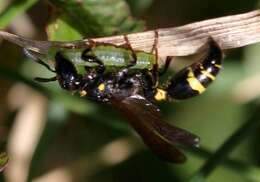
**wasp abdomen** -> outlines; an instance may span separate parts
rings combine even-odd
[[[214,81],[218,73],[221,68],[221,63],[223,58],[223,54],[221,49],[217,43],[212,39],[210,38],[208,42],[209,47],[207,55],[199,62],[186,67],[179,72],[171,79],[170,80],[168,85],[165,89],[169,98],[180,100],[180,99],[184,99],[192,97],[200,94],[204,92],[211,82]]]

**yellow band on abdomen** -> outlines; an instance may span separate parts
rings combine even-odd
[[[201,83],[195,76],[192,69],[190,68],[188,68],[188,72],[189,70],[188,75],[187,82],[188,82],[190,87],[194,90],[198,91],[199,93],[200,94],[205,91],[206,88],[201,84]]]
[[[201,73],[212,80],[215,80],[215,76],[213,75],[209,72],[205,70],[202,70]]]
[[[200,94],[205,91],[205,87],[200,83],[198,79],[194,77],[191,77],[187,79],[188,82],[190,87],[194,90],[198,91]]]

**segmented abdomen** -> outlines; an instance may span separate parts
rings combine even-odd
[[[218,73],[221,68],[221,63],[223,56],[223,54],[218,44],[212,39],[210,39],[208,43],[209,47],[208,52],[204,59],[201,61],[197,63],[195,63],[187,67],[186,67],[175,75],[172,79],[170,79],[169,83],[166,89],[165,89],[169,98],[178,99],[184,99],[192,97],[200,94],[204,92],[211,82],[214,81]]]

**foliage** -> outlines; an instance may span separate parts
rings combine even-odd
[[[29,180],[48,174],[54,169],[63,167],[71,173],[74,181],[113,181],[115,177],[122,181],[188,181],[215,181],[228,181],[232,180],[241,181],[249,180],[254,181],[260,181],[258,132],[259,126],[259,106],[258,95],[251,97],[252,88],[257,90],[257,84],[253,86],[241,86],[242,82],[257,76],[260,68],[259,59],[259,45],[250,46],[244,50],[235,51],[231,55],[227,53],[223,70],[216,82],[205,94],[196,98],[180,103],[165,104],[161,106],[167,120],[177,121],[175,124],[192,131],[202,138],[202,148],[197,151],[187,151],[189,160],[183,165],[168,165],[158,160],[147,150],[137,150],[119,163],[112,164],[106,161],[102,163],[101,151],[112,143],[130,135],[131,130],[126,127],[120,114],[109,107],[87,101],[62,91],[56,84],[41,85],[33,81],[33,77],[50,74],[36,64],[22,58],[16,47],[4,43],[0,52],[0,70],[1,84],[5,87],[11,88],[10,83],[6,84],[6,80],[23,83],[48,98],[45,126],[32,157],[29,172]],[[219,8],[218,15],[239,12],[245,7],[253,8],[255,1],[228,1],[224,1],[217,6],[205,1],[195,8],[192,1],[188,4],[186,9],[180,13],[180,7],[185,7],[185,2],[179,3],[170,0],[166,3],[154,2],[147,10],[151,1],[130,0],[131,8],[122,0],[49,0],[47,5],[51,7],[50,16],[46,27],[48,39],[53,40],[75,40],[90,37],[97,37],[128,33],[144,30],[144,23],[131,16],[130,9],[135,10],[140,14],[147,15],[148,25],[157,24],[168,27],[169,17],[174,22],[194,21],[194,15],[200,12],[201,19],[205,19],[213,13],[209,10],[204,12],[203,7],[209,5],[215,10]],[[4,9],[0,15],[0,28],[7,27],[15,17],[22,13],[30,11],[33,5],[41,3],[35,0],[15,0]],[[12,128],[15,123],[6,120],[3,125]],[[3,90],[4,96],[0,99],[5,100],[9,90]],[[228,11],[224,9],[225,4],[232,5]],[[1,162],[5,163],[8,158],[1,158]],[[193,18],[183,20],[185,16]],[[38,31],[44,31],[41,26]],[[15,119],[18,113],[14,112]],[[240,6],[233,7],[235,3]],[[242,93],[237,90],[244,89]],[[178,20],[175,16],[181,16]],[[165,11],[170,11],[166,15]]]

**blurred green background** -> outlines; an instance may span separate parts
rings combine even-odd
[[[32,78],[41,76],[46,77],[50,76],[49,71],[34,63],[22,54],[21,48],[3,40],[0,45],[0,139],[2,151],[7,151],[10,157],[9,165],[1,176],[2,181],[18,182],[29,181],[57,181],[124,182],[190,181],[206,181],[213,182],[234,180],[238,182],[253,181],[260,181],[259,131],[260,109],[258,100],[260,93],[260,60],[260,45],[253,45],[226,52],[224,68],[217,79],[205,94],[182,102],[166,103],[160,105],[166,120],[201,136],[201,148],[196,151],[186,151],[188,159],[186,163],[177,165],[165,163],[156,158],[141,141],[119,112],[105,105],[88,101],[61,90],[57,83],[39,84],[34,82]],[[47,1],[27,0],[0,0],[0,29],[30,38],[41,40],[73,40],[90,37],[99,37],[141,31],[149,29],[178,26],[193,22],[211,18],[247,12],[258,8],[258,0],[231,0],[227,1],[191,0],[91,0],[51,0]]]

